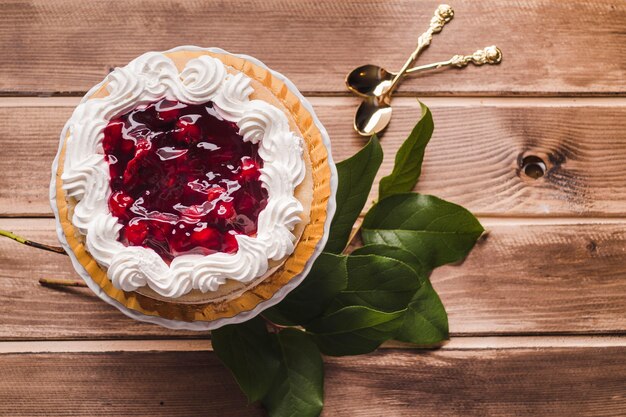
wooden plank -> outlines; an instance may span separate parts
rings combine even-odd
[[[508,222],[486,219],[484,223],[490,233],[476,248],[462,266],[444,266],[433,273],[432,280],[448,311],[452,335],[473,335],[563,333],[595,334],[600,333],[626,333],[626,282],[623,278],[626,273],[626,222],[535,224],[528,222]],[[39,286],[37,280],[41,277],[76,278],[68,257],[25,247],[5,239],[0,241],[0,340],[127,338],[178,336],[203,336],[193,333],[173,332],[151,325],[133,322],[84,289],[55,290]],[[8,229],[46,243],[54,243],[53,221],[49,219],[0,219],[0,229]]]
[[[164,49],[183,44],[215,46],[256,56],[273,68],[288,75],[303,91],[313,93],[346,93],[343,81],[347,72],[362,64],[376,63],[392,70],[398,69],[413,49],[418,36],[425,29],[439,1],[400,0],[381,2],[374,0],[340,2],[311,0],[287,3],[277,0],[179,2],[175,0],[106,2],[87,2],[79,0],[15,0],[0,3],[0,47],[6,58],[0,62],[0,92],[6,95],[25,94],[80,93],[100,81],[112,67],[123,65],[143,52]],[[429,73],[402,84],[400,94],[556,95],[625,94],[626,53],[623,48],[599,47],[622,44],[622,30],[626,22],[626,4],[607,0],[575,0],[564,2],[541,0],[472,1],[458,0],[454,4],[456,18],[435,39],[430,49],[423,54],[422,63],[448,59],[455,54],[469,54],[480,47],[496,44],[505,52],[501,67],[467,68],[461,72],[453,69]]]
[[[625,350],[621,348],[593,349],[539,349],[464,351],[440,351],[415,353],[407,351],[343,358],[332,361],[326,372],[326,416],[376,416],[383,415],[406,416],[538,416],[542,415],[563,416],[622,416],[625,408],[624,385],[626,381]]]
[[[516,216],[540,215],[545,216],[619,216],[626,212],[626,141],[626,108],[621,101],[614,106],[601,102],[556,101],[541,99],[518,101],[514,99],[423,99],[433,112],[435,131],[426,151],[422,175],[416,191],[436,195],[462,205],[479,215]],[[353,154],[365,142],[352,131],[351,120],[357,105],[357,99],[325,100],[316,107],[333,140],[333,154],[338,161]],[[395,153],[420,117],[420,110],[416,100],[404,99],[394,111],[394,120],[382,138],[385,156],[378,178],[391,172]],[[537,180],[527,176],[523,169],[523,160],[530,156],[539,157],[546,165],[546,174]]]
[[[325,416],[458,416],[531,416],[544,415],[567,416],[621,416],[626,405],[623,386],[626,382],[626,349],[622,347],[603,348],[481,349],[476,350],[402,351],[391,350],[363,356],[326,359]],[[104,353],[0,354],[0,368],[4,376],[0,381],[0,414],[7,417],[44,415],[191,416],[221,415],[236,416],[264,415],[257,405],[248,406],[232,378],[211,352],[112,352]]]
[[[561,216],[620,216],[626,212],[626,129],[626,102],[622,99],[587,99],[571,100],[543,99],[463,99],[431,98],[424,101],[432,108],[436,127],[432,141],[427,150],[423,174],[418,191],[437,195],[463,205],[474,212],[483,215],[525,216],[532,215]],[[47,194],[50,166],[58,145],[58,135],[78,99],[0,99],[0,189],[0,216],[51,216]],[[313,98],[313,104],[332,137],[334,159],[341,160],[355,153],[365,142],[352,131],[351,119],[358,100],[350,98]],[[391,126],[382,139],[386,155],[379,177],[389,172],[393,164],[393,155],[419,117],[419,110],[416,100],[399,98]],[[538,156],[547,163],[547,174],[535,181],[523,173],[521,162],[526,156]]]
[[[4,129],[0,128],[0,187],[0,215],[8,215],[15,213],[30,215],[52,215],[49,198],[49,190],[51,175],[51,166],[58,149],[60,133],[66,121],[70,116],[76,103],[71,106],[38,107],[39,105],[31,107],[0,107],[0,114],[8,117],[4,122],[0,121],[0,126],[4,125]]]
[[[3,376],[0,383],[0,416],[68,416],[72,415],[95,416],[208,416],[240,416],[263,415],[257,406],[247,406],[245,398],[232,378],[214,355],[206,352],[182,353],[113,352],[96,354],[82,354],[0,355],[0,371]]]

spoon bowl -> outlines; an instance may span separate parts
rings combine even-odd
[[[389,72],[383,68],[372,64],[367,64],[356,68],[350,72],[346,78],[346,85],[349,91],[361,97],[368,97],[381,96],[388,90],[392,83],[393,78],[396,74]]]
[[[366,97],[356,111],[354,122],[354,128],[361,136],[371,136],[379,133],[387,127],[391,119],[392,113],[392,109],[386,97],[381,98],[373,97]]]

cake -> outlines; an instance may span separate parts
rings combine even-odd
[[[246,320],[278,302],[302,281],[325,243],[334,210],[336,178],[328,136],[311,107],[289,80],[250,57],[234,55],[218,49],[182,47],[164,52],[149,52],[114,70],[86,94],[69,119],[61,135],[58,154],[54,162],[50,192],[60,240],[78,272],[94,292],[129,316],[169,327],[203,330]]]

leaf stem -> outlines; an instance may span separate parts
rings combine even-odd
[[[294,328],[293,327],[280,325],[273,322],[261,314],[260,316],[273,331],[277,333],[284,329],[290,328]]]
[[[15,234],[11,232],[3,230],[0,230],[0,236],[6,237],[24,245],[56,253],[61,254],[68,255],[63,248],[58,246],[53,246],[40,243],[29,240]]]
[[[76,287],[87,287],[86,283],[81,280],[64,279],[44,278],[40,278],[39,283],[44,286],[57,287],[55,286]]]
[[[343,252],[345,253],[349,252],[347,251],[357,242],[355,242],[358,238],[360,232],[361,226],[359,225],[354,231],[350,237],[346,246],[346,247]]]
[[[360,232],[362,227],[363,219],[364,215],[360,215],[355,223],[356,227],[355,226],[353,230],[349,237],[348,242],[342,253],[349,254],[352,250],[353,246],[357,245],[360,239]]]

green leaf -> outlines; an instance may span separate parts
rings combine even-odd
[[[341,290],[345,289],[347,284],[346,261],[347,256],[336,255],[328,253],[322,253],[316,260],[307,276],[302,283],[291,292],[276,306],[264,312],[274,322],[289,324],[305,324],[313,318],[321,314],[328,306],[330,302]],[[291,323],[285,323],[287,319]]]
[[[337,208],[331,224],[329,238],[324,251],[334,253],[341,253],[346,247],[354,224],[361,212],[366,202],[375,177],[383,158],[383,152],[377,137],[373,136],[365,147],[351,157],[337,164],[338,178],[338,188],[336,196]]]
[[[403,322],[393,337],[397,340],[422,345],[433,345],[447,339],[449,335],[447,314],[440,299],[427,278],[428,272],[415,256],[409,252],[397,247],[373,244],[364,246],[354,251],[352,255],[375,254],[395,259],[404,263],[414,269],[415,273],[420,279],[420,288],[416,291],[408,305],[403,317]]]
[[[306,333],[295,329],[285,329],[275,336],[280,353],[280,368],[272,386],[262,401],[271,417],[316,417],[322,412],[324,394],[323,389],[324,375],[322,358],[316,345]]]
[[[400,247],[410,252],[418,258],[422,264],[431,269],[444,264],[458,261],[466,257],[478,238],[484,230],[476,218],[468,211],[460,206],[453,204],[432,196],[408,193],[389,196],[371,208],[365,217],[362,228],[362,239],[367,244],[383,244]]]
[[[274,342],[261,318],[257,317],[243,323],[234,325],[228,325],[212,331],[211,335],[213,348],[218,357],[231,371],[242,390],[251,402],[262,399],[269,389],[279,369],[280,359],[275,349]]]
[[[449,338],[447,313],[439,297],[429,282],[427,282],[418,289],[403,316],[403,322],[397,331],[394,337],[396,340],[421,345],[433,345]]]
[[[420,175],[425,149],[430,139],[434,129],[434,126],[431,112],[424,104],[420,102],[421,110],[421,117],[408,137],[402,145],[396,154],[394,167],[391,174],[381,179],[379,186],[379,201],[390,195],[412,191],[416,184]]]
[[[368,255],[372,254],[383,257],[394,259],[403,263],[412,268],[419,279],[420,283],[426,282],[431,271],[413,254],[399,247],[392,246],[381,244],[370,244],[357,248],[350,254],[354,256],[361,255]]]
[[[367,307],[384,312],[394,312],[405,308],[420,285],[420,279],[412,268],[398,260],[374,254],[354,256],[347,257],[347,287],[336,298],[332,305],[333,309],[354,305]]]
[[[306,328],[313,336],[314,340],[324,354],[333,356],[354,355],[368,353],[376,349],[383,342],[392,338],[394,334],[402,323],[403,311],[389,313],[379,311],[363,306],[348,306],[312,321]]]

